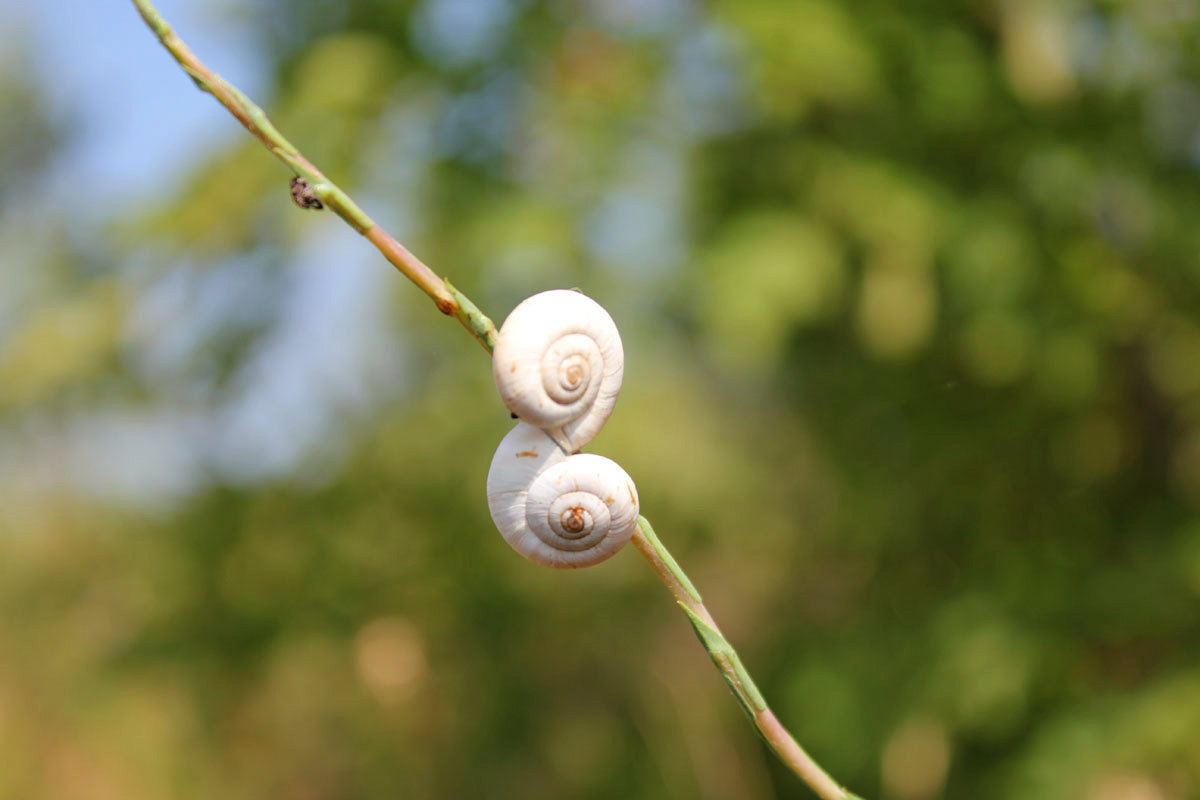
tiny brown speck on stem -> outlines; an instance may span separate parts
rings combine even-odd
[[[297,176],[292,178],[290,186],[292,198],[296,205],[304,209],[321,210],[324,206],[320,199],[316,196],[315,192],[310,184],[302,177]]]

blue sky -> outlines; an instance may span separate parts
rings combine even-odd
[[[70,181],[105,187],[105,194],[127,201],[161,186],[193,159],[180,159],[180,149],[205,152],[239,134],[236,123],[211,100],[202,102],[186,77],[148,31],[128,0],[57,0],[53,3],[30,3],[26,0],[0,0],[0,48],[25,48],[42,85],[53,87],[47,98],[56,113],[78,123],[78,136],[61,156],[51,188],[57,193]],[[251,94],[261,94],[264,72],[247,37],[228,12],[236,6],[197,0],[162,0],[157,5],[174,26],[209,63]]]

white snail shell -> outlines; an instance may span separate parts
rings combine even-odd
[[[568,453],[580,448],[596,435],[612,411],[623,377],[623,350],[616,324],[602,306],[579,292],[552,289],[527,298],[512,311],[499,330],[493,354],[493,371],[497,387],[505,406],[521,420],[545,430]]]
[[[593,454],[567,455],[544,431],[521,421],[503,439],[493,459],[487,481],[488,507],[494,522],[510,546],[530,561],[557,568],[575,568],[593,565],[613,556],[630,538],[637,524],[639,505],[635,484],[625,471],[612,460]]]

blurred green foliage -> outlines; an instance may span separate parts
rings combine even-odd
[[[281,129],[382,223],[497,318],[532,291],[576,285],[607,306],[623,330],[629,367],[618,411],[592,449],[617,459],[637,479],[645,511],[693,578],[785,724],[834,776],[868,798],[1175,800],[1200,796],[1200,9],[1186,0],[994,0],[898,4],[866,0],[634,0],[575,4],[524,0],[269,0],[237,6],[273,71],[268,108]],[[181,151],[176,193],[72,234],[72,208],[4,220],[5,294],[0,308],[0,798],[780,798],[809,796],[759,745],[672,602],[632,551],[580,573],[555,574],[517,559],[491,527],[482,494],[486,464],[509,423],[477,346],[331,217],[301,213],[287,201],[287,175],[247,136],[199,156]],[[39,88],[6,61],[0,79],[0,199],[37,178],[67,128],[38,107]],[[350,278],[366,286],[341,315],[322,317]]]

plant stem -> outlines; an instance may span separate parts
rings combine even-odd
[[[207,67],[175,33],[150,0],[133,0],[134,5],[150,29],[200,89],[211,94],[253,135],[258,139],[297,176],[307,181],[320,201],[376,246],[386,259],[434,300],[441,313],[456,317],[490,353],[494,342],[494,326],[489,321],[486,326],[478,324],[479,310],[472,305],[473,315],[461,305],[455,293],[427,266],[372,220],[343,190],[330,180],[275,128],[263,110],[236,88]]]
[[[849,800],[856,797],[834,781],[798,744],[769,708],[734,648],[725,638],[688,577],[656,535],[646,517],[639,517],[637,529],[632,538],[632,542],[674,597],[689,619],[698,637],[729,687],[764,740],[780,759],[825,800]]]
[[[489,353],[494,349],[496,326],[462,293],[435,273],[378,225],[274,127],[263,110],[232,85],[208,68],[174,32],[150,0],[132,0],[139,13],[167,50],[202,90],[211,94],[296,175],[308,181],[318,199],[377,247],[387,260],[434,300],[441,313],[454,316]],[[795,741],[766,704],[734,648],[725,639],[694,586],[654,532],[648,520],[641,516],[632,543],[679,603],[716,666],[764,740],[781,760],[825,800],[857,800],[856,796],[839,786]]]

